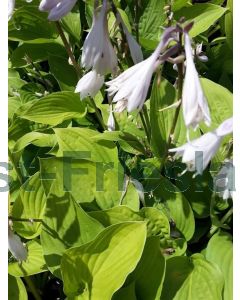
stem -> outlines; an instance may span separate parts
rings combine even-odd
[[[55,23],[59,34],[63,42],[65,48],[67,52],[69,57],[70,57],[72,63],[79,78],[81,77],[81,73],[82,75],[81,69],[74,56],[69,43],[66,38],[61,26],[60,22],[58,21],[55,22]]]
[[[95,109],[95,113],[96,117],[98,120],[103,130],[106,130],[107,128],[105,124],[104,123],[103,119],[93,98],[89,97],[92,105],[93,105],[94,109]]]
[[[36,300],[41,300],[41,298],[35,285],[30,277],[24,277],[24,279],[30,291],[33,295]]]
[[[169,135],[167,143],[166,148],[165,154],[164,154],[162,163],[160,167],[160,172],[162,171],[163,167],[168,155],[168,151],[170,147],[172,139],[172,137],[174,134],[176,127],[180,111],[182,102],[180,102],[180,103],[176,109],[172,125]],[[177,81],[178,86],[178,90],[177,101],[181,100],[182,96],[183,86],[183,63],[180,63],[176,66],[178,66],[178,83]],[[180,45],[179,49],[182,50],[182,34],[180,33],[179,41]]]
[[[226,222],[233,213],[233,206],[222,218],[220,221],[222,225]],[[212,226],[208,235],[209,238],[213,236],[215,232],[220,228],[216,226]]]
[[[148,130],[148,132],[151,140],[151,126],[148,114],[148,111],[146,106],[144,103],[143,107],[143,111],[146,123]]]
[[[139,44],[139,25],[138,27],[139,23],[139,4],[140,0],[136,0],[135,7],[135,28],[136,36],[136,40]]]
[[[148,142],[150,145],[150,140],[151,140],[148,130],[145,119],[144,120],[144,116],[143,111],[140,111],[139,113],[141,120],[142,123],[147,137]]]
[[[36,222],[42,222],[42,219],[28,218],[17,218],[10,216],[9,215],[8,219],[15,222],[31,222],[29,223]]]
[[[8,155],[11,162],[16,172],[17,177],[21,185],[23,182],[22,175],[19,168],[16,164],[12,154],[9,148],[8,149]]]

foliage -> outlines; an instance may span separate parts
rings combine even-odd
[[[229,135],[224,138],[218,151],[202,175],[193,176],[190,171],[183,173],[185,165],[168,154],[168,150],[182,145],[187,142],[187,131],[181,109],[176,104],[179,99],[179,85],[175,83],[178,74],[168,60],[156,72],[151,82],[146,101],[141,114],[136,111],[129,114],[125,111],[114,113],[115,131],[108,131],[106,127],[110,109],[105,86],[92,98],[81,99],[74,91],[79,78],[79,70],[70,61],[68,53],[55,23],[47,20],[48,14],[38,10],[39,1],[16,0],[16,7],[12,18],[9,22],[9,181],[9,216],[13,224],[12,228],[28,249],[28,260],[19,263],[9,254],[9,299],[65,299],[100,300],[184,300],[191,299],[232,300],[232,199],[224,200],[213,191],[213,181],[224,160],[232,157],[232,139]],[[195,131],[190,130],[190,139],[195,138],[219,126],[223,121],[232,116],[232,1],[211,1],[205,2],[180,0],[170,1],[164,0],[115,0],[113,5],[120,13],[126,25],[141,46],[144,58],[148,57],[157,46],[163,33],[163,27],[176,24],[182,18],[181,27],[194,21],[190,34],[195,44],[201,43],[208,62],[195,61],[205,95],[210,109],[212,122],[210,128],[203,124]],[[82,48],[92,21],[94,0],[79,0],[69,14],[59,22],[78,64],[81,60]],[[111,40],[118,57],[118,75],[133,65],[129,49],[115,22],[115,15],[111,12],[108,22]],[[105,82],[111,79],[111,74],[106,74]]]

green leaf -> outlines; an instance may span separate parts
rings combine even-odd
[[[13,276],[18,277],[23,277],[32,275],[40,273],[46,271],[47,269],[44,258],[43,257],[43,249],[39,241],[35,240],[30,240],[26,245],[28,252],[28,254],[26,262],[22,261],[20,265],[18,262],[10,263],[8,267],[8,273]]]
[[[87,161],[88,153],[74,151],[72,157],[65,153],[65,157],[57,159],[56,158],[40,159],[42,179],[44,178],[43,183],[47,195],[51,187],[54,193],[60,197],[64,195],[65,191],[70,191],[75,200],[83,205],[93,204],[96,209],[107,209],[112,207],[118,205],[122,194],[121,190],[123,186],[123,180],[122,167],[118,166],[114,169],[113,164],[102,161],[96,162]]]
[[[116,207],[106,210],[90,212],[90,215],[95,218],[100,222],[106,227],[111,225],[129,221],[147,221],[147,226],[148,236],[157,235],[161,238],[170,238],[170,232],[169,223],[167,217],[160,211],[154,208],[149,207],[143,208],[138,212],[135,212],[129,208],[125,206],[116,206]]]
[[[176,11],[186,6],[189,6],[189,0],[175,0],[173,3],[172,10],[175,11]]]
[[[20,41],[25,41],[43,38],[49,39],[58,37],[58,35],[56,31],[56,27],[54,23],[48,21],[47,17],[47,13],[43,13],[39,11],[38,6],[33,6],[29,5],[18,9],[15,11],[14,16],[8,24],[9,28],[8,29],[8,36],[9,40]]]
[[[165,274],[165,267],[166,263],[161,251],[159,243],[159,237],[149,237],[146,242],[142,256],[140,261],[137,266],[132,275],[135,279],[135,285],[136,295],[138,300],[158,300],[160,297],[163,285],[164,278]]]
[[[51,40],[44,40],[37,43],[25,43],[19,46],[15,49],[10,57],[10,59],[12,63],[12,67],[19,68],[25,67],[29,65],[29,64],[25,58],[27,55],[34,63],[48,60],[50,54],[51,55],[56,55],[56,52],[59,56],[64,57],[66,57],[66,51],[64,47],[56,42]]]
[[[80,14],[78,13],[69,12],[64,18],[61,19],[64,30],[70,34],[75,40],[78,43],[81,37],[81,29]]]
[[[41,240],[43,248],[44,257],[50,271],[56,276],[61,278],[60,268],[60,264],[63,253],[69,248],[75,246],[79,246],[92,240],[104,227],[96,220],[90,217],[72,198],[67,192],[61,198],[51,194],[47,197],[46,212],[43,221],[43,226],[41,236]]]
[[[25,119],[39,123],[47,124],[52,125],[57,125],[63,122],[63,121],[75,118],[80,118],[86,115],[86,107],[83,102],[81,102],[78,95],[71,92],[57,92],[46,96],[46,97],[42,98],[31,106],[21,117]]]
[[[206,259],[213,263],[217,264],[219,268],[222,272],[224,277],[225,282],[224,287],[224,293],[223,291],[224,299],[229,300],[233,299],[233,249],[232,236],[226,232],[220,231],[212,237],[208,243],[206,250]]]
[[[67,296],[74,296],[81,295],[80,299],[111,299],[113,295],[123,284],[128,274],[134,270],[142,254],[146,238],[146,226],[144,222],[130,222],[110,226],[98,235],[95,240],[83,246],[67,250],[63,256],[61,266],[63,277],[64,287],[64,291]]]
[[[191,258],[183,257],[178,257],[172,258],[167,261],[167,265],[163,291],[161,296],[161,300],[171,300],[169,299],[178,300],[195,300],[206,299],[217,300],[222,299],[223,277],[218,267],[211,263],[205,260],[201,254],[194,254]]]
[[[233,2],[232,0],[228,0],[227,3],[227,8],[230,10],[226,13],[225,18],[225,31],[227,39],[227,43],[232,51],[233,45]]]
[[[176,96],[176,91],[174,87],[167,80],[163,79],[159,85],[156,78],[154,82],[151,95],[150,106],[150,119],[152,135],[151,142],[152,149],[154,153],[158,158],[163,159],[166,154],[168,143],[169,136],[173,122],[175,112],[176,108],[167,109],[162,111],[159,111],[173,104],[175,100]]]
[[[216,5],[208,3],[203,3],[199,4],[195,4],[189,7],[185,7],[175,12],[175,19],[178,20],[182,17],[186,18],[187,22],[193,21],[194,23],[193,27],[190,32],[190,36],[194,37],[204,32],[210,28],[210,26],[214,25],[217,20],[222,17],[227,10],[226,8]]]
[[[159,174],[152,174],[146,181],[145,185],[145,189],[152,192],[156,200],[160,203],[155,206],[166,211],[171,219],[176,223],[176,227],[182,232],[187,241],[190,240],[193,235],[195,229],[195,225],[193,212],[189,203],[181,191],[175,186],[166,178]]]
[[[14,146],[12,153],[16,162],[18,162],[23,151],[28,145],[32,144],[39,147],[48,147],[53,148],[56,143],[56,138],[54,134],[47,134],[39,132],[35,132],[33,131],[24,135],[24,136],[17,140],[17,141]]]
[[[8,299],[11,300],[27,300],[28,298],[27,292],[24,284],[21,279],[22,278],[17,278],[10,275],[8,275]]]
[[[65,57],[58,56],[54,55],[50,55],[48,60],[50,68],[51,73],[52,73],[58,82],[59,85],[62,91],[66,90],[69,91],[75,91],[76,86],[78,81],[78,78],[75,69],[69,63],[67,58]]]
[[[135,293],[135,286],[134,281],[133,283],[125,287],[123,287],[114,294],[112,300],[123,300],[121,299],[128,300],[137,300]]]
[[[161,35],[162,31],[161,27],[164,23],[166,16],[163,9],[165,5],[165,1],[153,0],[149,0],[146,7],[145,8],[143,13],[140,18],[139,23],[139,29],[140,41],[143,46],[147,49],[151,50],[155,48],[159,42],[159,39]]]
[[[205,132],[215,129],[224,121],[229,118],[232,117],[233,113],[233,96],[231,92],[227,89],[220,85],[210,80],[205,78],[201,78],[201,82],[203,90],[208,102],[210,110],[212,123],[211,121],[211,127],[204,126],[206,125],[201,125],[201,129]]]
[[[14,203],[12,211],[12,216],[15,218],[38,219],[42,219],[45,209],[46,201],[46,197],[39,176],[39,172],[28,179],[21,188],[20,191],[19,196]],[[41,222],[15,222],[13,227],[16,232],[20,235],[27,239],[32,239],[39,235],[41,231],[42,225],[41,227]]]

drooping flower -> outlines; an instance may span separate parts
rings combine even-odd
[[[108,131],[114,131],[115,129],[115,121],[112,108],[112,104],[110,107],[110,112],[107,124]]]
[[[26,247],[24,247],[24,246],[20,239],[17,235],[13,233],[13,232],[9,225],[8,228],[8,246],[9,250],[15,258],[19,261],[24,261],[27,259],[27,255],[28,253]]]
[[[224,136],[233,132],[233,119],[232,117],[226,120],[222,123],[221,124],[216,130],[217,135],[220,136]]]
[[[77,0],[42,0],[39,6],[39,10],[49,12],[48,19],[51,21],[56,21],[60,19],[66,15],[71,11],[75,4]]]
[[[117,57],[112,45],[110,41],[108,29],[107,16],[107,1],[103,0],[103,4],[101,9],[99,13],[95,9],[93,19],[93,23],[91,29],[84,42],[82,54],[81,61],[82,66],[88,70],[91,68],[95,69],[98,74],[103,75],[110,73],[115,73],[117,65]]]
[[[158,60],[160,54],[167,44],[169,40],[174,29],[172,26],[163,33],[161,41],[156,49],[150,57],[143,61],[133,66],[125,71],[120,75],[116,78],[106,83],[109,96],[115,95],[113,98],[113,103],[118,102],[115,108],[115,111],[121,111],[127,107],[128,112],[131,112],[136,109],[141,109],[147,96],[148,91],[152,76],[160,62]]]
[[[226,200],[233,196],[233,191],[235,190],[234,183],[234,170],[233,161],[231,160],[226,160],[223,165],[219,172],[214,179],[214,191],[219,194],[217,195],[225,200]]]
[[[201,121],[204,121],[207,126],[210,126],[211,120],[208,105],[203,92],[199,78],[194,62],[193,57],[190,37],[187,32],[184,35],[185,44],[186,64],[186,70],[183,88],[182,102],[183,112],[184,119],[186,127],[196,129]]]
[[[215,130],[207,133],[198,138],[179,147],[178,148],[170,149],[169,152],[176,152],[175,157],[182,157],[182,162],[187,164],[187,170],[192,172],[196,171],[196,175],[201,174],[206,168],[211,160],[218,150],[220,146],[222,140],[224,136],[232,132],[230,126],[231,121],[229,119],[225,121]],[[222,128],[226,129],[227,126],[228,128],[225,132]]]
[[[130,33],[127,28],[120,14],[118,12],[117,17],[118,21],[121,23],[124,33],[126,37],[127,41],[134,64],[136,64],[142,61],[143,61],[143,54],[140,46],[134,38]]]
[[[85,75],[79,80],[75,90],[75,93],[80,93],[81,100],[82,100],[88,96],[94,97],[101,88],[104,82],[104,76],[97,74],[95,70],[92,70]]]
[[[15,0],[8,0],[8,19],[9,21],[12,17],[14,11],[15,5]]]

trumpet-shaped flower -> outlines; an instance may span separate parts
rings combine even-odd
[[[214,191],[218,193],[219,197],[221,197],[225,200],[232,198],[233,194],[234,189],[235,191],[234,182],[234,172],[233,161],[231,160],[226,160],[223,165],[216,177],[214,179]]]
[[[8,19],[9,21],[12,17],[15,6],[15,0],[8,0]]]
[[[185,40],[186,67],[186,70],[184,82],[182,99],[183,113],[185,124],[188,128],[192,126],[195,130],[201,121],[205,122],[207,126],[210,126],[211,120],[208,105],[203,92],[199,78],[194,62],[193,57],[191,45],[191,41],[189,36],[186,32],[184,36]]]
[[[24,246],[19,237],[15,234],[14,234],[9,225],[8,230],[8,246],[9,250],[15,258],[19,261],[25,261],[27,258],[27,250]]]
[[[115,121],[112,109],[112,106],[110,109],[110,112],[107,124],[108,130],[109,131],[114,131],[115,129]]]
[[[101,88],[104,82],[104,76],[97,74],[95,70],[89,72],[80,79],[76,87],[75,91],[76,93],[80,93],[81,100],[87,97],[88,96],[94,97]]]
[[[113,98],[113,103],[119,102],[116,106],[115,111],[121,111],[127,107],[128,112],[131,112],[136,109],[141,109],[147,96],[148,91],[152,76],[160,62],[158,60],[160,53],[164,49],[168,42],[171,37],[171,33],[174,31],[173,28],[168,28],[163,34],[162,39],[158,46],[151,56],[145,60],[135,65],[128,69],[116,78],[106,83],[109,96],[115,95]]]
[[[71,11],[75,4],[77,0],[42,0],[39,6],[39,10],[49,12],[49,14],[48,19],[51,21],[56,21],[60,19],[66,15]]]
[[[232,133],[233,129],[233,119],[232,117],[228,119],[223,122],[216,130],[218,136],[224,136],[228,134]]]
[[[140,46],[134,38],[130,33],[127,28],[120,14],[118,12],[117,17],[118,21],[121,23],[124,33],[126,37],[127,42],[129,47],[132,59],[135,65],[136,64],[140,62],[143,61],[143,54]]]
[[[187,170],[192,171],[196,171],[196,175],[201,174],[206,168],[210,161],[219,149],[221,142],[223,137],[231,132],[228,125],[228,129],[224,131],[220,128],[225,128],[230,122],[229,120],[225,120],[216,130],[207,133],[198,138],[179,147],[178,148],[170,149],[169,152],[176,152],[175,157],[182,157],[182,162],[187,164]],[[220,136],[219,134],[220,131]]]
[[[98,74],[104,75],[110,72],[115,73],[117,65],[117,57],[115,53],[112,45],[110,41],[108,29],[107,18],[107,0],[103,0],[103,5],[98,15],[95,9],[93,18],[93,22],[92,27],[84,42],[82,54],[81,61],[82,66],[88,70],[91,68],[95,69]]]

